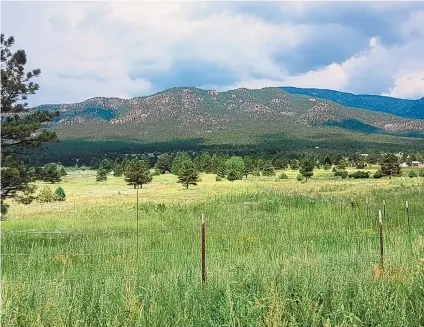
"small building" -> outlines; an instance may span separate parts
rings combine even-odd
[[[412,161],[411,164],[413,167],[419,167],[424,166],[424,164],[418,161]]]

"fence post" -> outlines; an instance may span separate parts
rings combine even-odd
[[[387,219],[386,212],[386,202],[387,201],[383,200],[383,218],[386,219]]]
[[[379,211],[379,230],[380,248],[380,269],[383,270],[384,268],[384,263],[383,258],[384,254],[383,239],[383,235],[382,218],[382,214],[380,209]]]
[[[370,199],[366,198],[366,215],[368,219],[369,217],[369,200]]]
[[[408,229],[409,236],[411,236],[411,229],[410,222],[409,207],[408,201],[406,201],[406,213],[407,217]]]
[[[206,281],[206,267],[205,248],[205,214],[206,213],[202,212],[201,225],[201,253],[202,277],[201,275],[202,283],[202,288],[203,288]]]

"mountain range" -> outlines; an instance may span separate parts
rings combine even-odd
[[[330,144],[343,140],[347,142],[355,141],[378,143],[402,144],[406,142],[418,142],[422,146],[424,138],[424,118],[423,107],[423,100],[407,100],[375,96],[360,96],[328,90],[280,88],[247,89],[243,88],[221,92],[190,87],[175,87],[152,95],[125,99],[110,97],[95,97],[79,103],[42,105],[32,109],[58,110],[62,115],[47,127],[58,131],[60,139],[73,139],[97,141],[113,140],[134,141],[143,143],[164,142],[177,139],[186,139],[201,138],[206,144],[254,144],[270,138],[284,139],[286,143],[292,140],[306,140],[316,144]]]

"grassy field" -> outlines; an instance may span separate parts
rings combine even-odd
[[[202,175],[199,185],[186,190],[170,175],[155,176],[152,183],[139,190],[139,221],[137,230],[135,190],[125,184],[122,178],[109,177],[107,182],[95,182],[95,171],[70,171],[61,184],[67,195],[66,202],[47,204],[34,203],[27,206],[12,204],[9,220],[2,222],[2,326],[326,326],[394,326],[424,326],[424,179],[403,177],[377,180],[334,179],[331,172],[317,171],[315,177],[304,184],[295,180],[297,173],[287,170],[289,180],[280,180],[276,177],[253,177],[233,182],[215,182],[215,175]],[[200,219],[202,211],[206,214],[206,253],[207,279],[205,287],[201,288]],[[383,199],[387,204],[384,222],[384,272],[379,267],[379,240],[377,224],[378,209],[382,209]],[[405,212],[405,200],[410,204],[410,233]],[[369,198],[369,218],[365,200]]]

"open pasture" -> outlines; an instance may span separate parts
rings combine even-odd
[[[34,203],[28,206],[12,205],[9,220],[2,222],[2,326],[344,326],[424,326],[424,179],[403,177],[377,180],[334,179],[331,172],[317,171],[314,178],[303,184],[295,180],[296,172],[286,170],[289,180],[280,180],[276,177],[253,177],[233,182],[215,182],[215,175],[202,175],[200,184],[185,191],[172,174],[155,176],[152,183],[139,190],[138,225],[135,191],[121,179],[110,176],[106,182],[95,182],[94,171],[70,171],[61,184],[67,195],[66,202],[49,204]],[[206,285],[201,289],[200,219],[202,211],[206,213]],[[377,212],[386,200],[386,217],[383,221],[384,271],[379,267],[380,257]],[[405,210],[405,200],[409,201],[410,229]],[[369,217],[365,206],[369,198]]]

